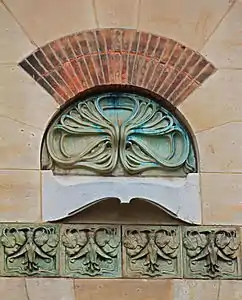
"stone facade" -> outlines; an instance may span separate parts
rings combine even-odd
[[[60,300],[120,299],[213,300],[240,300],[242,296],[240,233],[242,226],[241,199],[242,195],[241,127],[242,118],[241,85],[242,76],[241,37],[242,4],[240,0],[206,0],[202,1],[182,0],[133,0],[78,0],[60,1],[2,0],[0,4],[0,160],[0,293],[3,300]],[[138,89],[145,88],[148,95],[165,97],[174,106],[174,110],[182,116],[194,139],[198,154],[201,207],[201,225],[189,225],[142,200],[121,204],[115,199],[108,199],[57,223],[44,223],[42,208],[43,195],[40,157],[42,138],[51,118],[81,92],[110,84],[115,85],[130,85]],[[189,62],[189,56],[198,58],[186,71],[182,61]],[[167,56],[158,53],[163,40]],[[72,36],[79,37],[80,52],[75,52],[76,39]],[[182,86],[182,75],[186,78]],[[103,271],[105,275],[95,275]]]

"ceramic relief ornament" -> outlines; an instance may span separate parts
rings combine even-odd
[[[238,251],[240,247],[240,239],[238,231],[234,228],[224,228],[202,227],[197,228],[191,227],[185,227],[183,233],[184,259],[184,276],[188,278],[206,278],[210,279],[219,278],[238,278],[241,272],[240,269],[240,264]]]
[[[147,227],[137,226],[133,227],[125,226],[123,229],[123,246],[124,264],[123,268],[124,276],[127,277],[181,277],[181,256],[180,229],[176,226],[145,226]]]
[[[42,152],[42,169],[51,169],[56,174],[105,175],[157,176],[161,174],[183,176],[191,172],[196,172],[196,165],[194,149],[188,133],[175,117],[157,102],[151,99],[134,94],[117,92],[115,93],[106,93],[88,98],[79,100],[62,112],[53,122],[49,128],[44,140]]]
[[[121,270],[121,252],[120,227],[104,225],[102,226],[66,225],[62,227],[61,242],[61,276],[80,277],[119,277]]]
[[[2,226],[2,232],[0,240],[1,244],[1,275],[6,276],[54,276],[58,275],[59,258],[59,227],[54,225],[27,225],[10,224]]]

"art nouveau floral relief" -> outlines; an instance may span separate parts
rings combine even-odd
[[[23,224],[21,225],[15,224],[5,225],[1,226],[1,235],[0,239],[1,243],[1,275],[12,276],[56,276],[59,272],[58,267],[59,269],[59,226],[51,225]]]
[[[157,176],[163,174],[175,176],[184,176],[188,173],[196,171],[196,161],[193,146],[187,131],[171,113],[154,100],[134,94],[115,92],[93,96],[85,100],[82,99],[69,107],[56,118],[47,132],[43,143],[42,164],[42,169],[51,169],[57,174],[102,175]]]
[[[160,278],[184,278],[207,279],[242,279],[240,260],[240,241],[239,230],[233,227],[177,226],[126,225],[122,226],[106,224],[64,224],[60,225],[48,224],[0,224],[0,276],[25,276],[89,278]]]
[[[239,232],[234,228],[225,228],[203,227],[188,227],[183,229],[183,240],[184,252],[183,256],[184,260],[184,277],[193,278],[206,278],[210,279],[221,278],[238,278],[241,274],[239,253],[240,241]]]
[[[88,226],[82,225],[67,225],[62,228],[61,237],[61,275],[75,277],[121,277],[121,251],[120,228],[121,227],[105,225],[92,225]]]
[[[181,250],[180,231],[179,227],[173,226],[128,226],[123,228],[123,252],[124,264],[123,268],[124,276],[131,277],[155,277],[159,276],[164,277],[181,277],[182,273],[181,264]]]

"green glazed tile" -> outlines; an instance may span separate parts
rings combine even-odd
[[[241,275],[239,256],[238,252],[240,247],[240,241],[239,232],[234,228],[210,227],[200,226],[202,227],[183,227],[183,249],[184,271],[184,277],[187,278],[221,279],[226,278],[237,278]]]
[[[0,261],[1,271],[1,276],[57,276],[59,267],[59,226],[48,224],[21,224],[11,224],[1,225],[1,235],[0,239],[1,249]]]
[[[112,278],[121,276],[121,250],[120,231],[120,227],[108,225],[78,225],[63,225],[61,229],[61,275],[63,276],[80,278],[81,277],[108,277]]]
[[[182,274],[181,255],[180,227],[176,226],[123,226],[123,240],[122,238],[123,246],[123,273],[125,277],[153,277],[180,278]]]

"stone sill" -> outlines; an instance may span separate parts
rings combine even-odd
[[[44,221],[56,221],[73,215],[98,202],[107,199],[114,198],[119,199],[121,203],[128,203],[133,199],[142,199],[151,203],[159,207],[175,218],[193,224],[201,224],[201,206],[200,191],[199,174],[195,173],[188,174],[187,178],[163,178],[159,177],[151,178],[119,177],[95,177],[73,176],[54,176],[52,171],[42,171],[42,212]]]

